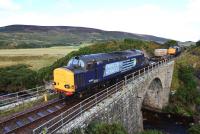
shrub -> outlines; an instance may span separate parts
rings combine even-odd
[[[17,65],[1,68],[0,69],[0,77],[1,75],[0,83],[0,87],[1,91],[8,92],[13,92],[29,88],[35,87],[35,86],[37,83],[37,79],[36,74],[37,76],[36,72],[30,69],[29,69],[27,65],[19,64],[21,65]]]
[[[194,74],[194,70],[193,67],[183,62],[179,62],[177,66],[176,64],[176,74],[178,77],[179,86],[177,90],[176,88],[176,93],[172,96],[170,96],[170,104],[164,110],[164,111],[176,113],[189,116],[193,115],[196,111],[195,106],[196,105],[200,103],[200,99],[198,90],[197,89],[197,85]]]
[[[185,104],[189,105],[190,104],[195,104],[199,94],[197,90],[197,84],[194,78],[194,71],[192,67],[188,65],[186,66],[181,65],[181,66],[178,73],[179,77],[179,78],[182,82],[181,87],[177,90],[176,95],[177,99],[184,103]]]
[[[200,134],[200,125],[199,124],[195,124],[197,125],[194,125],[188,129],[188,133],[191,134]]]
[[[146,130],[144,131],[137,134],[164,134],[160,131],[156,130]]]
[[[167,47],[165,48],[169,48],[169,47],[177,45],[177,41],[175,40],[167,40],[169,41],[165,42],[165,44],[163,44]]]
[[[93,122],[86,128],[85,133],[88,134],[127,134],[126,130],[125,130],[121,124],[115,124],[117,123],[111,124],[103,123]]]

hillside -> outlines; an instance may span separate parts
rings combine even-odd
[[[162,43],[166,42],[168,39],[163,38],[149,35],[137,34],[115,31],[105,31],[97,29],[91,28],[78,27],[64,26],[44,26],[22,25],[9,25],[11,26],[0,27],[0,48],[35,48],[44,47],[73,45],[78,45],[83,43],[87,43],[99,41],[114,40],[120,40],[126,38],[138,39],[142,40],[153,41],[157,42]]]
[[[175,61],[175,65],[172,82],[171,89],[175,91],[174,94],[171,94],[169,104],[166,108],[165,110],[168,112],[190,116],[198,113],[198,108],[200,105],[200,61],[200,46],[189,46]]]

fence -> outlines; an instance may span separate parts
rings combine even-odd
[[[53,133],[57,131],[65,125],[67,124],[76,118],[80,116],[86,111],[90,109],[95,106],[102,101],[108,98],[115,93],[116,93],[124,89],[124,86],[129,83],[139,79],[146,74],[150,75],[150,73],[162,66],[166,64],[172,60],[168,59],[170,60],[166,60],[158,62],[157,63],[139,70],[136,72],[129,74],[124,77],[125,80],[123,80],[110,87],[103,90],[97,93],[77,104],[59,115],[55,117],[38,127],[33,130],[33,133],[36,134],[40,134],[44,132],[51,133]]]
[[[40,86],[38,87],[26,90],[24,90],[17,92],[4,95],[0,96],[0,107],[11,105],[17,105],[31,99],[36,98],[37,98],[49,90],[44,88],[46,87],[44,86]]]

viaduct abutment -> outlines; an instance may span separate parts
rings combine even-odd
[[[85,127],[89,124],[93,122],[98,121],[108,123],[119,123],[123,125],[128,132],[130,134],[143,130],[143,121],[142,110],[141,112],[142,107],[146,107],[157,110],[160,110],[165,107],[168,103],[170,89],[172,78],[174,67],[174,60],[163,62],[154,66],[153,68],[143,71],[139,72],[139,75],[135,76],[132,74],[134,77],[126,77],[124,81],[115,85],[114,85],[113,89],[118,91],[89,108],[68,122],[63,124],[64,118],[62,122],[63,126],[56,130],[57,133],[69,133],[78,128],[81,129]],[[71,116],[75,116],[73,113]],[[46,130],[49,131],[50,129]]]

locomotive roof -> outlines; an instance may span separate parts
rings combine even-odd
[[[138,50],[126,50],[124,51],[117,51],[109,53],[101,53],[95,54],[85,55],[79,56],[79,59],[83,60],[85,62],[89,62],[96,61],[98,62],[117,59],[119,60],[128,58],[134,56],[142,55],[143,54],[142,51]]]

